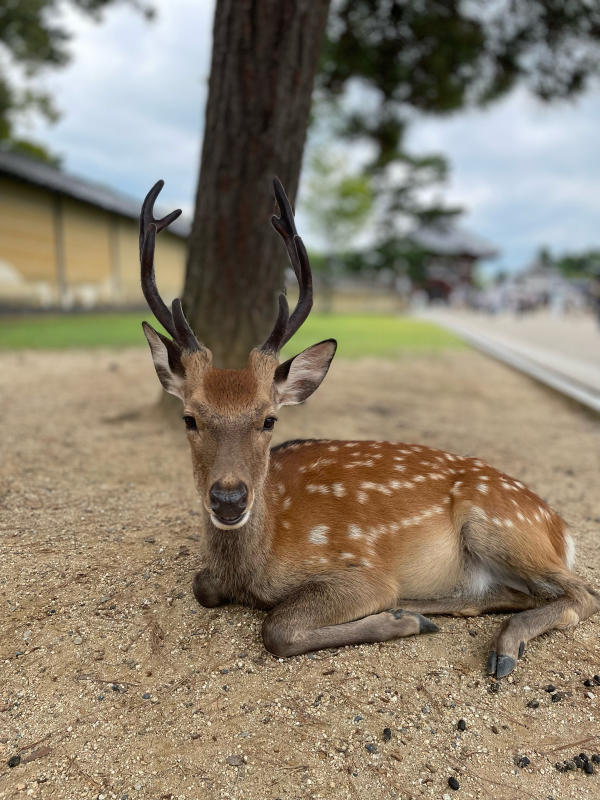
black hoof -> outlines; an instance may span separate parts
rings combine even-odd
[[[499,655],[497,658],[496,677],[499,678],[505,677],[513,671],[516,665],[516,659],[510,656],[506,655]]]
[[[519,646],[518,655],[519,660],[523,655],[525,648],[525,642],[523,641],[521,641]]]
[[[434,633],[439,631],[439,627],[432,621],[426,617],[420,614],[416,613],[415,615],[419,621],[419,634],[430,633]]]
[[[487,673],[491,675],[495,674],[496,670],[497,660],[497,655],[496,651],[491,651],[488,656],[487,667]]]

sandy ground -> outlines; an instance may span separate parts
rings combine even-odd
[[[164,799],[427,798],[600,798],[600,773],[557,772],[554,762],[600,751],[600,686],[587,688],[582,681],[600,672],[600,614],[568,632],[554,632],[531,643],[514,676],[498,685],[483,673],[486,647],[500,616],[469,619],[438,618],[439,634],[319,653],[280,661],[265,652],[260,639],[261,612],[232,606],[208,611],[197,606],[189,589],[198,560],[198,509],[183,432],[165,423],[156,410],[157,384],[147,351],[140,349],[120,353],[1,354],[0,458],[0,797]],[[600,468],[600,421],[482,355],[466,350],[389,362],[337,362],[320,391],[304,406],[281,413],[278,439],[300,436],[375,437],[426,443],[464,454],[476,454],[530,484],[572,523],[579,551],[578,570],[599,588]],[[554,703],[544,687],[552,683],[562,699]],[[460,790],[449,789],[448,777],[459,780]],[[523,755],[531,761],[524,767],[515,764]]]

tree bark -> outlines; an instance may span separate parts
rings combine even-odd
[[[216,0],[212,60],[203,147],[194,218],[189,242],[183,305],[187,316],[200,341],[212,349],[216,366],[237,367],[245,365],[250,349],[265,340],[276,318],[276,295],[283,287],[283,271],[287,261],[285,249],[269,221],[274,209],[272,177],[279,176],[292,203],[296,195],[309,116],[314,76],[325,29],[329,0]]]

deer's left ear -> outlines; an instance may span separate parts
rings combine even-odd
[[[183,401],[183,389],[185,374],[181,361],[181,352],[178,345],[159,333],[146,322],[142,322],[143,330],[151,350],[152,357],[157,375],[165,391],[177,397]]]
[[[301,403],[309,397],[318,387],[324,379],[337,348],[337,342],[333,339],[328,339],[312,346],[277,367],[274,376],[275,400],[279,405],[289,405]]]

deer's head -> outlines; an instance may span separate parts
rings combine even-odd
[[[299,285],[299,300],[291,316],[285,296],[280,294],[278,315],[272,331],[265,343],[251,351],[245,369],[233,370],[213,367],[211,350],[198,342],[184,315],[180,300],[175,298],[170,310],[159,296],[154,275],[155,236],[179,216],[179,209],[158,220],[153,215],[154,204],[163,184],[161,180],[151,189],[143,204],[140,220],[140,255],[142,290],[150,308],[171,338],[166,337],[144,322],[143,326],[158,377],[165,390],[182,400],[183,417],[191,450],[195,482],[205,508],[216,528],[228,530],[243,527],[250,518],[256,498],[262,489],[268,470],[270,440],[280,406],[301,403],[315,391],[325,377],[336,348],[336,340],[330,339],[314,345],[283,363],[279,363],[278,352],[305,321],[312,307],[312,278],[306,250],[296,230],[290,205],[280,182],[275,178],[274,189],[281,216],[272,218],[273,225],[283,239]]]

